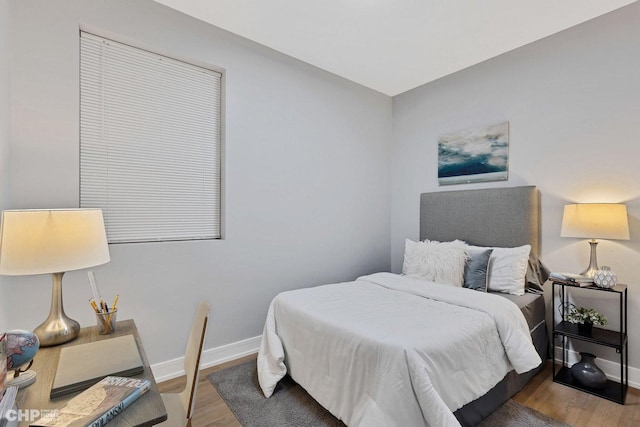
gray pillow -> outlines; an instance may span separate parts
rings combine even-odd
[[[531,254],[529,258],[527,271],[525,276],[526,282],[526,290],[533,293],[543,293],[543,286],[549,276],[550,271],[542,262],[539,258],[532,254]]]
[[[486,249],[488,250],[474,251],[470,252],[465,266],[463,287],[485,292],[487,291],[487,278],[489,270],[489,265],[490,259],[493,249]]]

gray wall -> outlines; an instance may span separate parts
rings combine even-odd
[[[599,265],[609,265],[617,273],[621,282],[629,284],[630,361],[632,367],[640,368],[640,340],[634,326],[640,323],[640,271],[637,267],[640,262],[640,169],[637,162],[640,155],[640,2],[619,10],[403,94],[393,98],[393,141],[391,159],[391,222],[392,272],[401,271],[404,237],[418,238],[418,196],[420,192],[537,184],[542,194],[542,259],[554,271],[580,272],[588,265],[589,245],[583,240],[559,237],[563,205],[572,202],[623,202],[628,204],[632,239],[628,241],[601,241],[598,247]],[[501,122],[510,121],[509,181],[439,187],[437,181],[437,139],[442,133]],[[581,301],[609,315],[613,330],[618,326],[615,303],[599,295]],[[599,348],[597,354],[616,361],[615,354]]]
[[[278,291],[344,280],[390,268],[388,151],[391,138],[391,102],[390,98],[176,12],[152,1],[100,0],[15,1],[15,36],[13,69],[12,208],[74,207],[79,204],[78,127],[78,72],[79,26],[83,26],[151,48],[226,69],[225,240],[185,242],[111,245],[111,262],[94,270],[102,293],[111,297],[120,292],[119,318],[135,318],[152,364],[181,356],[197,300],[207,299],[213,308],[206,348],[213,348],[261,334],[269,301]],[[10,278],[10,294],[14,300],[29,294],[29,308],[13,308],[11,326],[32,329],[47,316],[50,299],[50,279],[45,276]],[[84,325],[95,324],[87,301],[90,295],[86,272],[69,272],[64,277],[65,310]]]
[[[11,93],[10,89],[11,75],[11,2],[7,0],[0,0],[0,211],[9,206],[10,194],[10,143],[11,121]],[[0,331],[8,330],[9,312],[10,307],[8,286],[6,277],[0,276]]]
[[[121,318],[136,318],[152,363],[180,356],[185,342],[180,342],[197,299],[206,298],[213,307],[208,349],[260,334],[268,302],[277,291],[341,280],[380,270],[400,271],[404,237],[418,238],[418,193],[443,190],[437,184],[437,138],[441,133],[508,120],[510,124],[510,179],[505,182],[448,187],[444,190],[534,184],[542,191],[542,258],[552,270],[579,271],[588,263],[588,245],[583,241],[558,237],[564,203],[593,201],[626,202],[629,206],[632,241],[599,243],[600,265],[610,265],[630,287],[630,326],[639,322],[640,299],[634,290],[640,281],[639,260],[640,170],[635,164],[639,155],[640,115],[640,27],[640,4],[635,4],[406,93],[391,99],[148,1],[16,1],[12,12],[5,0],[0,2],[0,113],[8,111],[7,98],[11,91],[13,113],[10,145],[8,114],[0,114],[0,202],[3,208],[78,206],[78,26],[83,25],[146,45],[225,68],[227,77],[225,241],[121,245],[111,246],[112,262],[95,270],[104,295],[121,294]],[[48,277],[0,278],[0,319],[9,327],[34,328],[46,315],[50,298]],[[86,302],[89,294],[85,272],[69,272],[65,277],[66,311],[86,326],[94,323]],[[9,79],[8,54],[10,21],[21,36],[14,39],[13,80]],[[588,303],[614,318],[615,305],[598,297]],[[2,304],[29,297],[28,308],[13,306],[10,323]],[[640,368],[640,346],[631,336],[631,366]]]

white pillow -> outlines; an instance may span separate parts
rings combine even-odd
[[[464,269],[467,256],[467,244],[458,240],[451,242],[444,242],[430,241],[416,242],[406,239],[405,242],[405,252],[402,273],[411,277],[459,287],[463,286],[464,276]]]
[[[531,249],[531,245],[526,245],[514,248],[505,248],[497,247],[493,249],[489,264],[489,279],[488,290],[516,295],[524,295],[525,291],[525,279],[529,257]],[[469,246],[469,250],[480,249],[489,249],[484,247]]]

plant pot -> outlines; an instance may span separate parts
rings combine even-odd
[[[578,332],[581,334],[585,335],[590,336],[592,332],[593,325],[592,323],[588,323],[580,324],[579,322],[578,327]]]
[[[595,363],[596,356],[590,353],[581,352],[581,360],[573,365],[570,369],[572,375],[575,380],[584,386],[595,389],[601,389],[606,385],[607,381],[606,375],[604,373]]]

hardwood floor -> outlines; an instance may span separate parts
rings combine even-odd
[[[547,362],[545,368],[526,385],[522,391],[512,398],[516,401],[576,427],[640,426],[640,390],[629,388],[625,405],[621,405],[553,382],[551,378],[551,363]]]
[[[640,390],[634,389],[629,389],[625,405],[620,405],[556,383],[551,380],[551,365],[548,361],[546,367],[527,384],[525,388],[513,398],[518,402],[576,427],[640,426]],[[192,427],[242,427],[206,377],[209,373],[256,358],[256,354],[240,359],[207,369],[201,372],[196,398],[196,407]],[[160,392],[171,392],[180,391],[184,386],[185,379],[182,377],[159,383]]]
[[[256,354],[249,356],[206,369],[200,372],[198,387],[196,394],[196,402],[194,415],[192,419],[191,427],[242,427],[225,403],[221,398],[211,383],[207,379],[207,375],[213,372],[256,358]],[[185,377],[180,377],[157,384],[161,392],[178,392],[183,390],[186,381]]]

